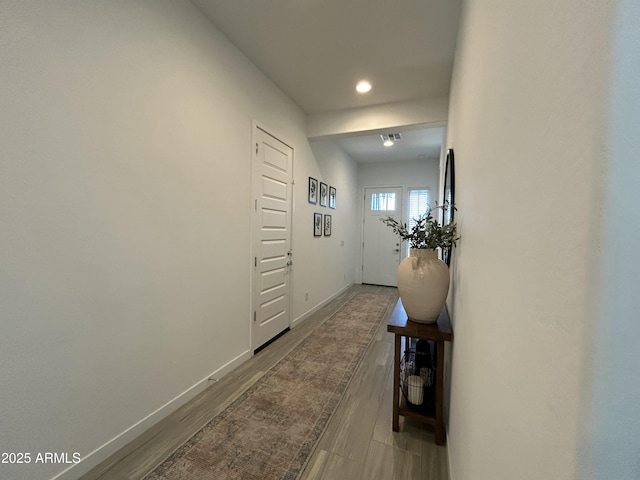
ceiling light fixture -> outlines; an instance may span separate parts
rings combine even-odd
[[[357,84],[356,88],[357,92],[362,93],[366,93],[370,91],[372,87],[370,83],[366,81],[361,81]]]
[[[394,145],[394,142],[391,140],[387,140],[382,144],[386,147],[389,147]]]

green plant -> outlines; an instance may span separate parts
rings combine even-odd
[[[402,240],[409,241],[411,248],[424,249],[433,249],[440,248],[447,249],[456,245],[456,241],[461,238],[457,235],[457,227],[455,223],[451,222],[443,227],[432,215],[432,210],[446,210],[450,208],[456,210],[454,205],[445,204],[428,210],[426,214],[414,219],[414,224],[410,230],[408,230],[406,224],[403,225],[392,217],[384,217],[380,219],[385,224],[393,228],[394,233],[400,236]]]

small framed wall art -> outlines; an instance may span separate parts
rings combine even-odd
[[[314,237],[320,237],[322,234],[323,223],[322,220],[322,214],[320,213],[314,213]]]
[[[326,183],[320,182],[320,205],[325,207],[327,206],[328,188]]]
[[[324,218],[324,236],[331,236],[332,224],[332,216],[325,213]]]
[[[313,204],[317,204],[318,186],[318,180],[312,177],[309,177],[308,194],[308,202]]]
[[[336,188],[334,187],[330,187],[329,190],[329,207],[333,209],[337,208],[336,207]]]

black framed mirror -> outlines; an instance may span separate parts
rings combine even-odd
[[[453,207],[455,204],[455,170],[454,153],[453,149],[448,149],[446,154],[445,169],[443,192],[444,205],[448,204],[450,208],[446,208],[443,213],[443,225],[447,225],[454,220],[454,215],[455,211]],[[449,248],[442,251],[442,259],[448,266],[450,265],[451,249]]]

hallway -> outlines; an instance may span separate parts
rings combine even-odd
[[[448,480],[446,447],[435,446],[432,428],[401,418],[401,432],[391,432],[393,336],[385,331],[386,320],[391,312],[390,308],[376,334],[302,476],[302,480],[407,479]],[[274,342],[234,371],[84,476],[82,480],[126,479],[137,480],[142,478],[161,461],[243,392],[298,344],[324,320],[332,315],[351,296],[357,292],[385,293],[397,299],[397,289],[364,285],[353,285],[322,308],[302,324]]]

